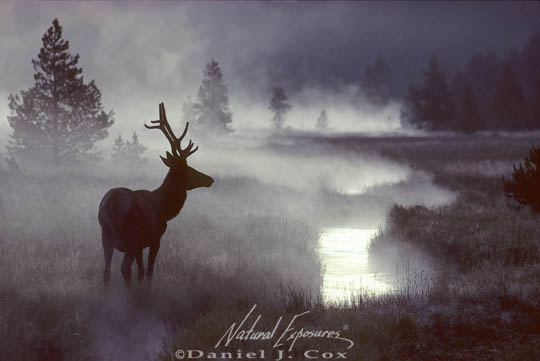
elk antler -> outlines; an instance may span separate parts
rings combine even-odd
[[[192,150],[194,144],[190,139],[188,146],[184,149],[181,148],[181,142],[185,136],[188,130],[189,122],[187,122],[184,130],[181,136],[178,139],[174,134],[167,120],[164,105],[163,103],[159,103],[159,113],[160,119],[150,121],[151,123],[159,125],[151,126],[144,124],[147,129],[160,129],[163,133],[171,145],[172,155],[167,151],[167,158],[173,157],[181,157],[186,158],[192,154],[197,151],[198,147]]]

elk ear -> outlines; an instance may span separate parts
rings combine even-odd
[[[163,162],[167,167],[171,168],[171,164],[170,163],[167,159],[161,156],[160,157]]]
[[[173,157],[171,153],[167,151],[166,154],[167,157],[165,158],[161,156],[160,157],[165,165],[170,168],[172,168],[173,162]]]

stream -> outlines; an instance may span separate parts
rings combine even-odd
[[[369,247],[372,240],[383,229],[374,227],[384,225],[384,216],[379,220],[366,222],[366,212],[372,213],[370,207],[397,204],[405,206],[422,205],[428,207],[437,207],[450,202],[454,199],[455,195],[451,192],[434,185],[428,175],[410,174],[406,182],[395,182],[387,183],[384,189],[377,189],[375,205],[368,206],[360,212],[356,208],[358,226],[348,221],[346,225],[337,224],[330,227],[324,227],[320,229],[319,241],[319,255],[322,267],[322,277],[321,294],[324,303],[340,303],[351,300],[357,294],[377,296],[398,291],[400,287],[407,286],[408,281],[430,273],[430,266],[419,251],[414,256],[401,254],[396,254],[387,260],[386,266],[372,264],[369,255]],[[362,197],[355,191],[346,193],[352,197]],[[373,197],[373,193],[365,193],[366,199]]]
[[[378,233],[379,229],[333,228],[323,228],[319,240],[319,252],[324,270],[322,282],[322,296],[324,302],[338,302],[347,300],[352,296],[359,293],[378,295],[390,292],[394,289],[388,273],[373,273],[370,268],[368,250],[371,239]]]

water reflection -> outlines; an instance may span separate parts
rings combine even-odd
[[[379,294],[387,293],[393,289],[387,273],[374,273],[369,263],[368,248],[371,240],[377,233],[378,229],[334,228],[324,228],[321,233],[319,241],[319,252],[324,269],[322,291],[323,301],[328,302],[334,302],[349,299],[352,295],[360,293]]]

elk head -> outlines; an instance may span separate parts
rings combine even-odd
[[[150,126],[145,124],[146,129],[160,129],[163,133],[170,144],[171,148],[171,152],[166,151],[166,157],[159,156],[165,165],[170,169],[170,173],[175,179],[177,184],[186,190],[189,190],[201,187],[210,187],[214,180],[209,176],[202,173],[187,165],[187,158],[197,151],[198,147],[193,148],[194,143],[190,140],[186,148],[181,149],[181,143],[188,130],[189,122],[187,122],[184,131],[178,139],[174,134],[167,120],[163,102],[159,106],[159,113],[160,119],[151,121],[151,123],[158,125]]]

